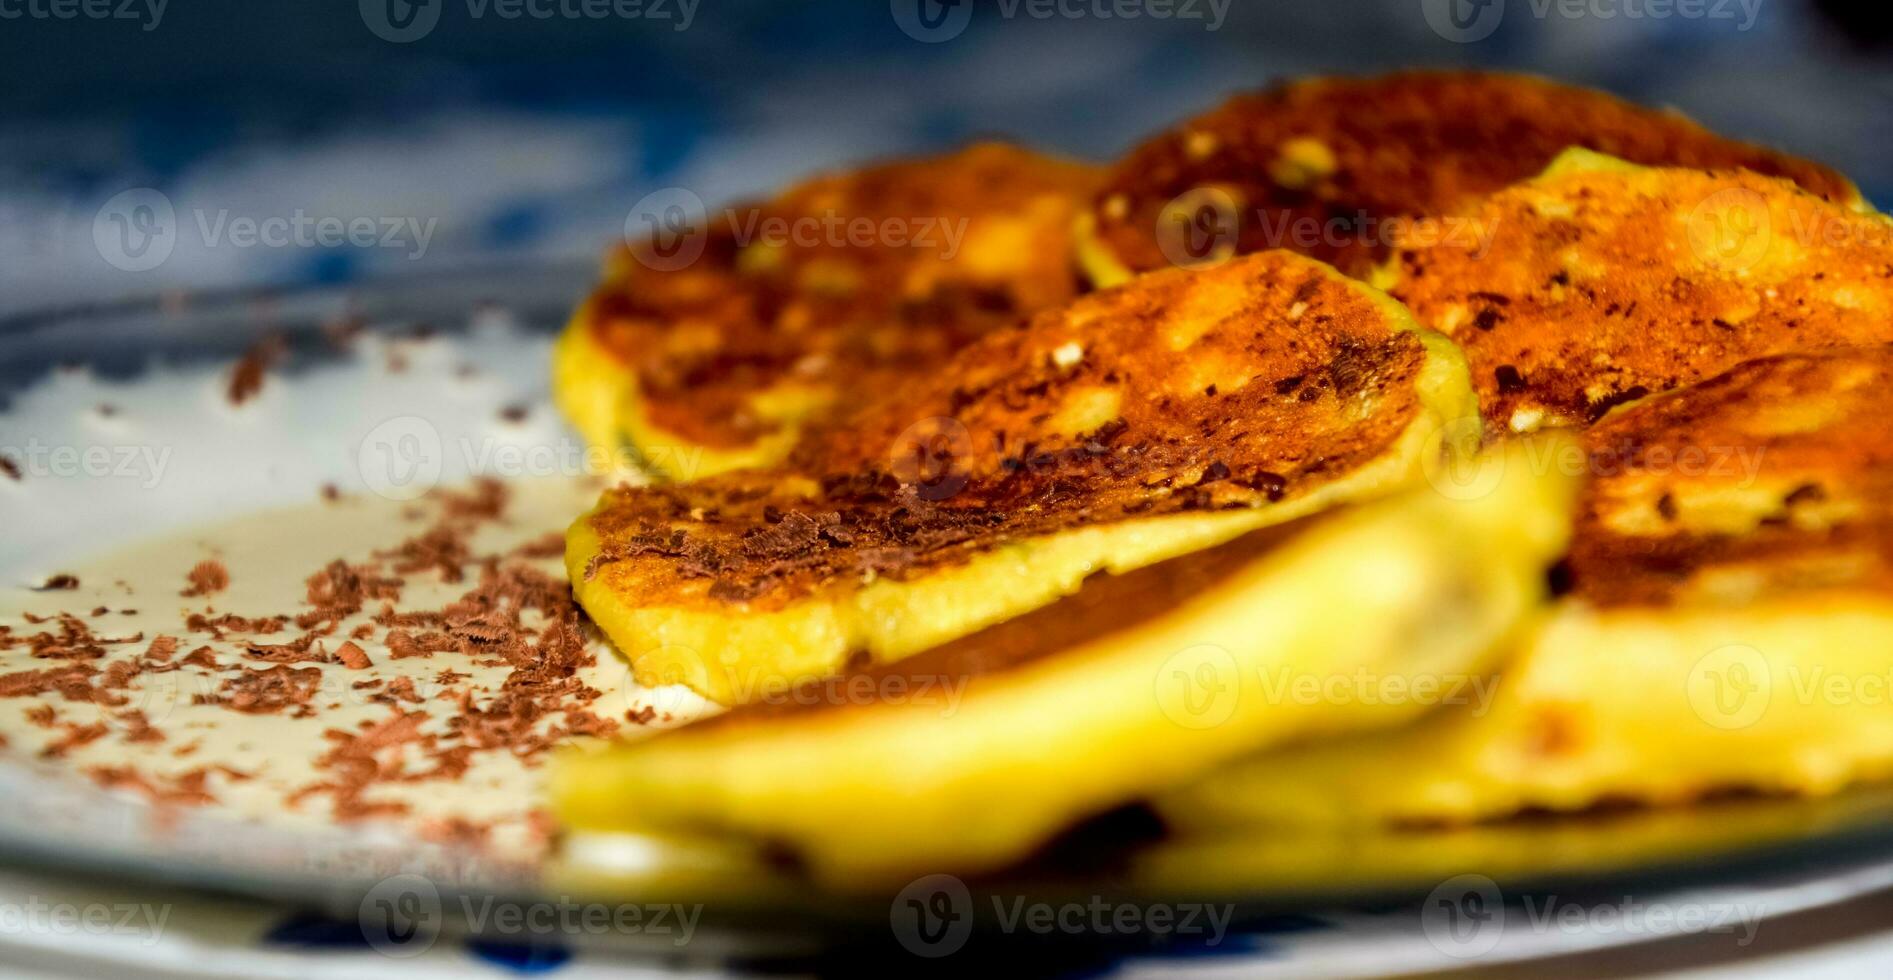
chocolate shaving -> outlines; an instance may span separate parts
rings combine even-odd
[[[260,340],[247,349],[233,367],[227,389],[227,398],[231,405],[238,407],[261,391],[268,368],[279,358],[284,346],[280,337],[269,336]]]
[[[116,720],[125,727],[124,741],[133,744],[143,744],[165,741],[165,734],[152,726],[146,714],[142,710],[132,709],[115,716]]]
[[[391,679],[386,685],[372,700],[392,704],[397,702],[420,703],[424,700],[416,690],[413,680],[409,677],[403,676]]]
[[[96,700],[90,679],[99,672],[89,665],[76,664],[62,668],[21,671],[0,675],[0,698],[13,697],[34,697],[56,692],[67,702],[90,703]]]
[[[301,612],[248,617],[207,608],[183,614],[184,628],[211,641],[182,655],[179,635],[160,635],[138,650],[107,658],[115,644],[144,643],[144,638],[98,636],[84,620],[65,614],[31,619],[41,631],[26,636],[0,625],[0,649],[22,647],[54,665],[0,675],[0,697],[50,697],[103,706],[109,725],[68,725],[46,751],[63,755],[110,732],[128,744],[160,744],[167,738],[159,723],[129,702],[141,676],[189,668],[207,672],[215,686],[189,700],[244,714],[310,718],[335,705],[323,682],[378,666],[362,643],[383,630],[389,658],[454,657],[451,665],[430,666],[432,689],[413,676],[369,677],[342,683],[396,709],[391,717],[353,730],[326,732],[330,745],[316,761],[318,780],[293,790],[291,801],[326,798],[338,820],[400,815],[406,806],[376,797],[375,786],[459,778],[486,752],[502,753],[537,766],[549,750],[574,737],[609,736],[623,724],[594,710],[602,692],[584,683],[579,671],[596,665],[585,621],[564,578],[532,564],[563,554],[563,538],[553,531],[496,554],[476,553],[470,544],[481,522],[502,520],[508,496],[505,487],[489,480],[441,496],[429,529],[359,564],[334,560],[305,578],[305,608]],[[94,770],[94,779],[162,801],[215,802],[208,781],[220,772],[212,767],[168,779],[122,765]],[[435,609],[400,609],[408,572],[438,570],[443,581],[473,580],[457,598]],[[206,560],[187,575],[192,598],[228,589],[228,569]],[[772,528],[778,535],[806,541],[810,528],[845,533],[817,515],[787,514]],[[485,839],[486,827],[448,820],[431,831],[457,839]],[[505,669],[505,679],[493,685],[467,686],[470,666]],[[201,738],[184,742],[161,750],[179,758],[197,752]],[[57,731],[59,724],[50,704],[41,704],[32,717]],[[301,632],[281,643],[258,642],[293,626]],[[220,659],[216,644],[232,644],[242,660]],[[321,638],[346,633],[331,653]],[[413,705],[439,705],[434,719]],[[774,550],[788,545],[764,540],[756,546]]]
[[[227,569],[222,563],[215,560],[204,560],[196,564],[187,574],[188,587],[179,594],[184,597],[197,597],[211,595],[222,591],[228,587],[230,579]]]
[[[314,642],[314,634],[307,634],[290,643],[270,645],[251,643],[245,644],[245,655],[252,659],[279,664],[310,663],[328,663],[330,659],[325,650]]]
[[[159,662],[169,662],[175,654],[180,642],[175,637],[160,635],[152,640],[144,655],[147,660]]]
[[[565,551],[565,535],[559,532],[550,532],[517,547],[511,552],[512,556],[528,559],[548,559],[561,557]]]
[[[41,748],[40,757],[47,759],[62,758],[73,750],[89,744],[109,734],[109,730],[105,724],[99,723],[83,725],[75,723],[64,723],[65,735]]]
[[[367,669],[373,666],[372,660],[360,646],[351,641],[346,641],[337,649],[336,658],[346,669],[357,670]]]
[[[259,670],[239,668],[239,673],[222,681],[215,694],[194,696],[193,701],[199,704],[216,704],[245,714],[275,714],[287,710],[292,717],[309,717],[315,713],[308,703],[321,684],[322,673],[319,668],[279,665]]]
[[[210,770],[201,767],[182,773],[166,782],[155,780],[130,766],[94,766],[85,771],[102,787],[108,789],[128,789],[139,793],[155,803],[163,805],[203,805],[216,803],[218,799],[206,789]]]
[[[206,645],[195,648],[180,661],[180,665],[199,667],[212,671],[219,671],[223,670],[223,665],[215,659],[212,649]]]

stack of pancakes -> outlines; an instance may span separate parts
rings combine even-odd
[[[1730,790],[1822,794],[1893,770],[1893,691],[1866,690],[1893,670],[1893,536],[1878,533],[1892,478],[1893,230],[1839,173],[1596,93],[1506,74],[1408,73],[1300,82],[1241,97],[1147,141],[1104,170],[997,143],[820,177],[706,220],[685,262],[645,241],[622,249],[557,346],[555,393],[586,437],[643,465],[570,528],[567,561],[577,598],[647,686],[682,684],[730,710],[646,739],[571,754],[555,778],[556,808],[570,828],[749,841],[791,855],[815,876],[844,885],[1008,866],[1089,816],[1145,801],[1173,827],[1213,829],[1470,822],[1624,802],[1671,807]]]

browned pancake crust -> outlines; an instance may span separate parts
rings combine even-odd
[[[774,431],[779,422],[755,414],[749,397],[788,380],[842,399],[939,361],[980,335],[1072,297],[1079,287],[1071,260],[1071,220],[1098,181],[1098,170],[998,143],[981,143],[942,157],[896,161],[810,179],[769,202],[714,211],[701,257],[681,270],[641,259],[648,242],[615,257],[615,272],[584,312],[602,345],[635,370],[649,423],[696,444],[721,448],[743,447]],[[801,229],[799,239],[784,239],[784,227]]]
[[[1747,603],[1757,598],[1832,590],[1893,591],[1893,347],[1878,347],[1776,356],[1749,361],[1700,384],[1619,409],[1585,433],[1594,476],[1584,498],[1568,566],[1574,595],[1601,606]]]
[[[1893,224],[1808,195],[1784,181],[1748,173],[1647,169],[1586,171],[1549,176],[1491,196],[1476,219],[1494,232],[1485,252],[1443,243],[1401,252],[1392,289],[1427,324],[1455,338],[1467,351],[1483,411],[1495,425],[1521,429],[1540,424],[1586,424],[1617,403],[1689,383],[1756,356],[1796,349],[1893,341]]]
[[[1313,518],[1255,531],[1215,547],[1119,574],[1096,574],[1087,579],[1077,593],[977,632],[894,662],[852,664],[846,672],[805,684],[776,699],[755,701],[692,725],[693,733],[813,713],[908,707],[938,711],[937,703],[920,698],[899,702],[903,692],[970,691],[973,687],[1113,635],[1121,634],[1160,618],[1233,577],[1320,518]],[[886,692],[893,697],[885,703],[855,692]]]
[[[1295,247],[1359,276],[1387,254],[1378,228],[1356,227],[1336,241],[1300,242],[1270,231],[1312,222],[1450,215],[1462,211],[1476,199],[1539,172],[1566,147],[1581,146],[1642,164],[1745,169],[1792,179],[1817,194],[1850,201],[1857,195],[1845,177],[1820,165],[1716,135],[1676,113],[1645,109],[1608,95],[1519,75],[1470,72],[1406,72],[1371,78],[1316,79],[1236,96],[1216,110],[1183,123],[1136,148],[1115,166],[1094,207],[1097,231],[1110,252],[1133,272],[1169,265],[1156,234],[1167,203],[1196,187],[1220,187],[1232,193],[1238,208],[1237,251]],[[1326,147],[1326,158],[1306,151],[1308,140]]]
[[[684,484],[611,490],[589,520],[602,539],[602,555],[589,570],[634,604],[693,605],[744,602],[752,609],[772,609],[822,588],[847,587],[874,576],[905,578],[959,562],[1005,543],[1094,523],[1190,510],[1257,506],[1297,497],[1386,453],[1423,410],[1414,386],[1427,352],[1397,306],[1375,298],[1324,266],[1282,251],[1242,258],[1206,272],[1171,271],[1088,296],[980,341],[938,370],[909,380],[903,389],[808,436],[783,468],[734,472]]]

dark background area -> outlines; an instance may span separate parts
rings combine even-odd
[[[1435,30],[1436,0],[1350,0],[1307,3],[1179,0],[1173,17],[1122,17],[1114,0],[1063,0],[1044,17],[1022,2],[970,1],[930,12],[966,16],[963,29],[923,43],[900,26],[925,0],[701,0],[683,31],[681,0],[647,0],[637,16],[565,16],[580,0],[535,0],[551,17],[501,17],[503,0],[426,0],[435,26],[407,44],[384,40],[370,22],[408,0],[167,1],[154,25],[147,0],[89,0],[130,19],[45,16],[60,0],[0,0],[0,75],[0,312],[174,289],[253,283],[331,282],[476,261],[586,257],[614,236],[637,197],[662,186],[685,186],[711,201],[762,191],[807,170],[865,156],[934,148],[988,132],[1100,159],[1232,91],[1288,75],[1425,65],[1517,68],[1602,87],[1648,103],[1676,106],[1724,132],[1778,144],[1846,169],[1881,204],[1893,197],[1893,62],[1887,5],[1790,0],[1533,0],[1489,0],[1501,15],[1475,39]],[[162,267],[130,273],[102,262],[92,240],[94,219],[111,196],[141,186],[164,192],[182,216],[308,214],[434,221],[426,253],[349,247],[231,248],[187,233]],[[1468,18],[1487,8],[1452,0]]]

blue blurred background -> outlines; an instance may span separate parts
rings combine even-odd
[[[987,0],[839,0],[793,3],[757,0],[0,0],[0,317],[131,296],[240,285],[329,283],[489,264],[587,260],[619,233],[635,200],[658,187],[685,186],[711,202],[764,190],[814,168],[868,156],[923,150],[994,132],[1082,156],[1108,158],[1145,134],[1238,90],[1288,75],[1426,65],[1508,66],[1600,86],[1652,104],[1675,105],[1724,132],[1781,145],[1846,169],[1883,206],[1893,198],[1893,75],[1888,5],[1797,0]],[[242,227],[298,218],[357,224],[348,241],[246,241]],[[154,199],[173,209],[160,262],[129,261],[112,243],[128,226],[150,233]]]

